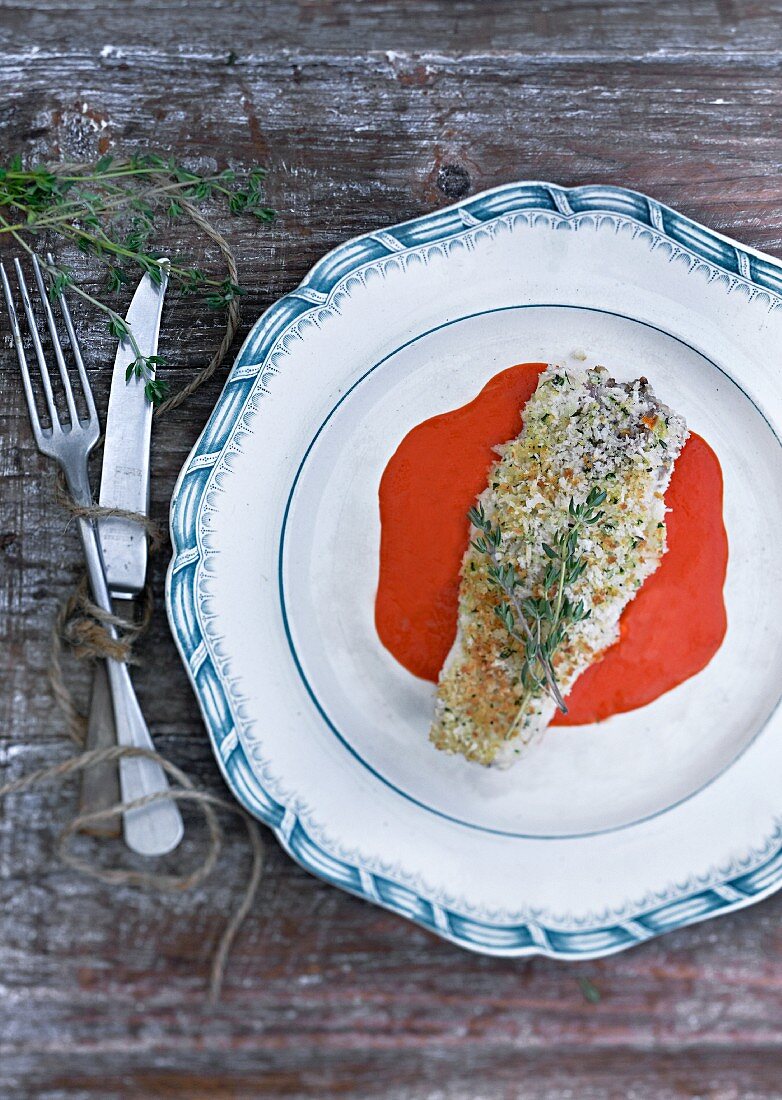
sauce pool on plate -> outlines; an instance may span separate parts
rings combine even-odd
[[[535,390],[544,363],[524,363],[506,369],[491,379],[471,403],[423,422],[409,431],[386,466],[379,488],[381,528],[380,566],[374,618],[381,642],[401,664],[419,678],[436,681],[456,633],[460,565],[468,540],[467,512],[486,485],[488,470],[497,457],[492,448],[518,435],[524,406]],[[718,650],[727,628],[723,595],[728,549],[722,514],[722,475],[718,459],[706,442],[693,432],[678,459],[666,494],[668,549],[657,571],[649,577],[621,617],[620,640],[581,676],[568,697],[568,715],[558,715],[553,724],[572,725],[589,723],[645,705],[701,670]]]

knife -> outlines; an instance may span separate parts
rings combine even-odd
[[[145,378],[126,377],[128,365],[137,357],[130,340],[120,340],[115,359],[106,422],[99,501],[101,507],[128,510],[147,516],[149,508],[149,454],[151,434],[152,406],[145,393]],[[107,517],[98,521],[98,533],[109,591],[115,603],[114,612],[132,621],[134,616],[134,599],[144,588],[147,565],[147,541],[145,531],[136,522],[118,517]],[[167,260],[161,260],[161,277],[158,283],[147,274],[142,277],[125,318],[142,356],[156,355],[162,309],[167,282]],[[117,743],[114,717],[102,662],[97,662],[88,725],[87,748],[100,748]],[[104,809],[120,800],[116,768],[109,764],[84,770],[80,810],[87,812]],[[178,844],[182,832],[181,817],[175,803],[166,805],[169,824],[179,827],[169,829],[164,851],[169,851]],[[119,821],[113,819],[89,830],[100,835],[119,835]]]
[[[128,364],[136,358],[130,340],[122,339],[115,358],[106,422],[99,499],[101,507],[123,509],[147,515],[149,508],[152,405],[145,395],[145,378],[133,376],[126,380]],[[98,520],[98,529],[107,581],[112,597],[125,600],[135,598],[144,588],[147,566],[147,536],[142,527],[130,520],[112,517]],[[166,261],[161,261],[161,279],[157,285],[148,274],[142,278],[132,300],[125,321],[132,332],[141,355],[148,356],[156,355],[164,299],[167,283]]]

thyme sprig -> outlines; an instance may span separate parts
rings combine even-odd
[[[0,237],[9,236],[30,256],[36,251],[33,241],[41,234],[53,234],[97,260],[106,268],[106,292],[119,292],[139,270],[160,283],[162,254],[152,245],[158,219],[164,217],[169,225],[209,201],[222,201],[233,215],[249,215],[267,223],[275,215],[263,200],[264,168],[254,167],[241,174],[231,168],[211,174],[198,173],[169,158],[149,152],[125,158],[102,157],[94,164],[41,164],[25,167],[18,156],[0,168]],[[129,343],[133,356],[126,375],[144,378],[147,397],[156,405],[166,397],[167,384],[155,377],[156,369],[165,363],[161,356],[144,356],[124,318],[103,300],[85,291],[69,268],[49,260],[41,261],[49,276],[50,294],[54,299],[69,289],[103,313],[112,336]],[[180,259],[167,262],[168,277],[187,294],[203,293],[208,308],[224,309],[243,292],[231,279],[217,279]]]
[[[520,595],[521,582],[513,564],[502,559],[503,532],[499,523],[493,524],[480,503],[467,513],[471,523],[481,534],[471,543],[475,549],[489,558],[487,576],[490,584],[499,589],[504,598],[495,607],[495,612],[510,636],[520,646],[524,657],[519,676],[522,689],[522,700],[517,714],[505,737],[510,737],[518,725],[533,694],[546,689],[563,713],[568,713],[553,666],[553,656],[566,639],[570,627],[587,619],[591,613],[582,600],[574,601],[568,593],[584,571],[588,562],[578,551],[579,539],[584,529],[597,524],[604,514],[599,508],[606,498],[606,492],[594,487],[580,505],[570,499],[567,524],[551,544],[543,543],[547,563],[541,586],[544,593],[538,597]],[[511,650],[502,652],[510,657]]]

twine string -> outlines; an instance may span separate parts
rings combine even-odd
[[[245,824],[253,856],[248,882],[241,899],[221,935],[211,961],[209,997],[212,1004],[219,999],[227,960],[238,930],[252,907],[263,873],[264,849],[257,822],[237,804],[196,788],[186,773],[158,752],[118,745],[86,751],[87,721],[76,704],[62,665],[65,646],[77,660],[88,661],[110,658],[127,663],[138,663],[132,649],[149,627],[154,603],[149,579],[139,599],[140,612],[135,622],[105,611],[91,600],[86,573],[58,608],[52,628],[49,681],[56,702],[63,715],[68,736],[81,751],[60,764],[35,770],[0,787],[0,798],[51,782],[66,782],[73,775],[106,762],[142,756],[156,761],[179,786],[126,803],[120,802],[102,810],[78,813],[66,824],[55,841],[58,857],[76,872],[110,885],[125,885],[182,893],[202,883],[216,867],[224,838],[215,810],[223,810],[240,817]],[[202,860],[192,871],[176,874],[146,872],[117,867],[102,867],[75,855],[69,848],[69,839],[86,825],[105,821],[166,798],[192,803],[204,814],[209,842]],[[224,333],[219,346],[207,365],[154,411],[157,418],[184,404],[215,372],[224,361],[238,329],[240,318],[238,297],[228,303]],[[78,505],[68,494],[62,477],[58,479],[57,498],[73,517],[90,518],[116,517],[134,521],[144,530],[150,542],[150,556],[164,544],[160,526],[146,516],[125,509]],[[196,226],[218,247],[233,284],[239,283],[236,262],[227,241],[186,198],[177,201]],[[113,639],[106,629],[109,624],[116,629],[118,637]]]
[[[249,879],[241,900],[222,933],[212,960],[208,999],[214,1004],[219,1000],[228,956],[237,933],[252,905],[261,879],[264,861],[264,849],[257,824],[239,805],[195,788],[186,773],[157,752],[133,747],[114,746],[103,749],[84,751],[59,764],[35,770],[0,787],[0,798],[58,780],[64,780],[76,773],[109,761],[118,761],[124,757],[144,757],[158,762],[172,779],[181,784],[181,788],[152,794],[127,802],[121,802],[105,809],[77,814],[62,830],[55,848],[60,859],[78,873],[110,885],[129,885],[171,892],[184,892],[201,884],[212,872],[218,860],[222,845],[222,831],[214,809],[218,808],[239,816],[244,822],[252,850],[252,865]],[[202,862],[189,872],[180,875],[152,873],[121,868],[100,867],[69,852],[67,841],[85,825],[108,820],[164,799],[193,802],[204,814],[209,834],[209,845]]]
[[[225,359],[238,329],[240,320],[239,297],[234,297],[228,303],[225,328],[220,344],[209,363],[179,390],[155,409],[155,416],[161,417],[186,402],[199,387],[209,380]],[[204,217],[195,205],[180,195],[176,201],[189,216],[195,225],[210,238],[220,251],[232,284],[238,286],[239,276],[235,259],[227,241]]]

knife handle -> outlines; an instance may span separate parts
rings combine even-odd
[[[116,742],[116,732],[107,672],[104,661],[98,661],[94,669],[86,743],[87,750],[95,750],[114,746]],[[118,803],[120,799],[117,765],[116,761],[105,761],[85,770],[82,775],[80,803],[80,813],[87,814],[104,810]],[[85,824],[81,831],[90,835],[107,838],[117,838],[122,833],[119,816],[101,821]]]
[[[174,849],[182,839],[183,823],[177,803],[171,798],[154,801],[146,806],[125,812],[123,822],[125,842],[131,850],[146,856],[162,855]],[[110,658],[105,661],[111,694],[117,740],[120,745],[154,751],[154,747],[134,690],[127,666]],[[166,773],[157,761],[142,757],[121,757],[119,767],[120,785],[123,801],[128,802],[170,790]],[[113,610],[108,588],[96,529],[91,520],[81,516],[78,522],[93,598],[98,606],[109,612]],[[76,498],[80,485],[69,480],[69,487]],[[115,628],[109,624],[108,629],[113,637],[117,636]]]

